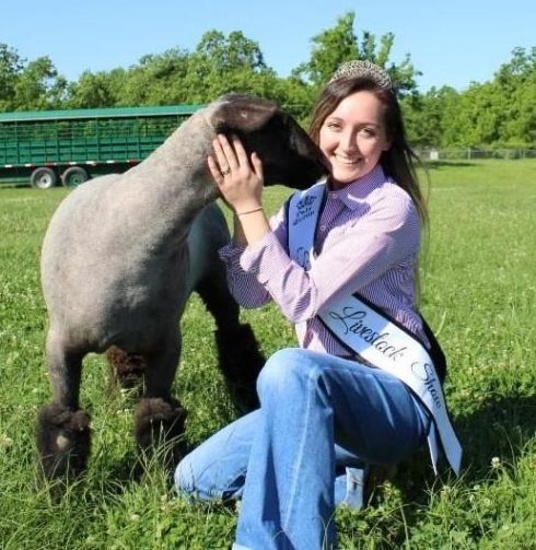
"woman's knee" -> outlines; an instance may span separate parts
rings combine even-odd
[[[319,377],[320,371],[307,352],[298,348],[285,348],[276,352],[270,357],[261,371],[258,378],[257,385],[258,392],[261,397],[267,391],[276,395],[281,396],[290,391],[291,392],[297,388],[308,386],[307,382]]]

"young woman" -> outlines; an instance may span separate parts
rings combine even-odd
[[[413,168],[413,154],[406,141],[400,108],[389,76],[384,70],[364,60],[343,64],[323,90],[313,114],[310,132],[331,164],[330,178],[295,196],[269,221],[262,206],[263,168],[255,154],[248,158],[239,140],[218,136],[214,143],[214,154],[207,163],[227,205],[234,213],[234,242],[220,251],[231,289],[239,304],[252,309],[273,300],[296,328],[299,348],[282,349],[269,358],[257,381],[260,409],[241,418],[217,433],[181,461],[174,476],[180,492],[204,499],[242,499],[234,549],[331,548],[336,544],[334,506],[353,497],[351,473],[370,464],[391,465],[412,454],[429,437],[435,465],[438,435],[453,467],[458,469],[461,452],[449,424],[437,369],[442,375],[441,354],[417,310],[415,276],[422,226],[427,214]]]

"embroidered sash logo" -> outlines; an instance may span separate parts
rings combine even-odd
[[[312,195],[307,195],[301,199],[296,202],[295,207],[295,215],[292,224],[294,226],[315,215],[316,213],[315,204],[319,197]]]

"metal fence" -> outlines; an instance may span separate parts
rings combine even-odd
[[[536,149],[501,149],[485,150],[474,148],[466,148],[462,149],[422,149],[417,151],[421,159],[427,161],[460,160],[495,159],[511,160],[524,159],[536,159]]]

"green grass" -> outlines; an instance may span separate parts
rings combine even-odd
[[[532,313],[536,310],[534,260],[536,248],[536,161],[486,161],[432,165],[430,197],[431,224],[422,269],[422,310],[438,333],[450,361],[446,389],[454,421],[465,448],[463,476],[458,480],[447,473],[434,480],[425,453],[402,467],[397,477],[377,494],[374,505],[360,512],[339,509],[336,516],[342,548],[473,549],[528,549],[536,546],[536,339]],[[43,349],[46,314],[41,294],[38,268],[40,244],[50,215],[68,191],[62,188],[46,191],[18,188],[0,188],[0,505],[0,548],[9,550],[70,548],[229,549],[237,514],[230,508],[187,505],[176,498],[172,485],[156,461],[146,465],[141,480],[131,475],[137,454],[131,433],[133,403],[120,395],[105,397],[107,368],[101,356],[89,356],[85,363],[82,400],[93,416],[93,453],[86,478],[70,488],[62,500],[54,503],[47,492],[36,483],[35,418],[38,408],[50,399]],[[221,380],[214,367],[216,361],[211,336],[213,325],[197,297],[193,297],[184,316],[184,353],[176,388],[189,411],[188,438],[193,446],[233,418],[233,410]],[[267,355],[294,342],[293,331],[273,307],[242,314],[253,326]],[[280,187],[265,192],[268,206],[273,211],[288,192]]]

